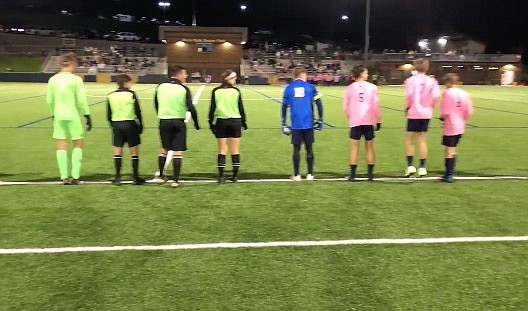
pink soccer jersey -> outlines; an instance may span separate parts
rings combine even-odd
[[[350,127],[354,127],[362,125],[373,125],[377,123],[381,123],[381,113],[377,91],[377,87],[375,85],[365,81],[353,82],[345,91],[343,105],[344,111],[349,122]]]
[[[424,74],[418,74],[409,78],[405,82],[407,117],[409,119],[431,119],[433,115],[433,111],[437,100],[440,96],[440,89],[437,80]]]
[[[444,92],[441,105],[441,115],[444,120],[443,135],[450,136],[463,134],[465,129],[465,123],[473,113],[473,108],[468,93],[459,88],[450,88]]]

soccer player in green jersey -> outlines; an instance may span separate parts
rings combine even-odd
[[[187,150],[186,139],[187,130],[185,122],[187,110],[191,113],[196,130],[200,129],[198,121],[197,113],[192,102],[192,97],[191,92],[188,87],[183,84],[186,80],[188,76],[185,68],[178,66],[171,66],[169,69],[170,82],[162,83],[156,88],[154,102],[159,121],[159,129],[162,147],[158,160],[160,175],[158,182],[165,181],[164,171],[164,167],[167,156],[167,151],[174,150],[173,161],[173,182],[170,187],[179,187],[179,179],[182,163],[182,152]]]
[[[230,69],[222,73],[221,77],[223,81],[221,85],[213,90],[209,114],[209,124],[212,131],[217,139],[218,149],[217,165],[218,167],[218,183],[225,183],[226,179],[224,176],[224,171],[228,147],[231,155],[233,170],[233,175],[229,179],[235,183],[238,179],[238,175],[240,164],[240,156],[239,152],[240,146],[240,139],[242,135],[242,129],[247,130],[246,118],[240,90],[234,86],[236,84],[237,74]]]
[[[61,181],[66,185],[78,185],[82,183],[80,180],[81,168],[83,156],[84,132],[80,117],[81,113],[86,119],[86,130],[90,131],[92,127],[92,123],[88,103],[85,95],[83,81],[81,78],[73,74],[77,64],[77,60],[75,54],[64,54],[61,59],[61,71],[49,79],[48,83],[47,98],[47,102],[50,107],[53,120],[53,137],[56,141],[57,148],[56,155]],[[67,150],[68,144],[68,140],[72,140],[74,147],[71,158],[72,165],[71,176],[70,180],[68,170],[68,155]]]
[[[146,181],[140,177],[138,173],[139,167],[139,146],[141,142],[140,137],[143,130],[143,124],[141,110],[138,99],[134,91],[130,90],[132,82],[130,76],[123,74],[116,77],[119,88],[108,95],[107,104],[107,119],[112,127],[113,135],[115,178],[112,184],[121,185],[122,152],[124,144],[128,143],[129,148],[132,161],[134,185],[142,185]]]

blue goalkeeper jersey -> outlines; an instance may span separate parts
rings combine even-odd
[[[295,130],[298,129],[313,129],[314,115],[313,102],[321,97],[320,96],[314,85],[299,79],[294,81],[285,88],[284,92],[282,105],[290,107],[291,128]]]

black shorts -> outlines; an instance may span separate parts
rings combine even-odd
[[[300,145],[304,143],[305,145],[309,145],[314,143],[315,142],[314,135],[314,129],[293,129],[291,132],[291,143],[294,145]]]
[[[186,141],[186,125],[183,119],[161,119],[159,125],[159,131],[162,145],[163,149],[177,151],[183,151],[187,150]]]
[[[407,132],[427,132],[429,127],[430,119],[408,119],[407,126]]]
[[[140,145],[141,143],[140,135],[138,126],[135,121],[129,120],[131,121],[112,121],[112,134],[113,132],[112,142],[114,147],[119,147],[121,148],[127,143],[129,147],[134,147]]]
[[[350,130],[350,139],[355,140],[360,140],[363,135],[366,141],[370,141],[374,139],[375,137],[374,130],[374,126],[370,125],[359,125],[361,126],[351,127]]]
[[[216,138],[240,138],[242,135],[242,120],[239,118],[231,118],[229,119],[217,119],[215,127],[215,134]]]
[[[462,134],[458,134],[460,135],[456,135],[448,136],[444,135],[442,141],[442,145],[446,146],[447,147],[457,147],[457,146],[459,142],[462,137]]]

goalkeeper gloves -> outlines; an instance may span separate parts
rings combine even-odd
[[[281,128],[282,133],[287,136],[289,136],[291,133],[291,128],[285,124],[283,124]]]
[[[323,127],[324,124],[322,119],[320,119],[316,121],[315,122],[313,126],[313,129],[316,130],[320,131],[324,128]]]
[[[381,128],[381,123],[377,123],[376,126],[376,131],[379,131]]]
[[[139,123],[137,127],[138,129],[139,134],[142,134],[143,132],[144,127],[142,123]]]
[[[211,120],[210,122],[209,120],[209,126],[212,133],[216,135],[216,127]]]
[[[86,131],[91,131],[92,127],[92,121],[90,115],[85,115],[86,121]]]
[[[248,129],[246,121],[244,121],[246,120],[242,121],[242,126],[244,130],[247,130]]]

